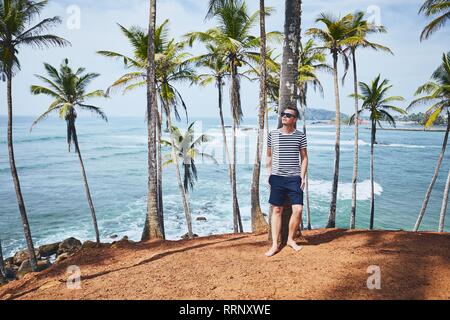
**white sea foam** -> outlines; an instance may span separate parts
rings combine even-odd
[[[309,180],[309,188],[310,192],[313,197],[324,197],[328,199],[331,195],[332,181],[316,180]],[[369,200],[371,196],[371,187],[370,180],[365,180],[358,183],[357,186],[357,200],[364,201]],[[338,188],[338,200],[352,200],[352,183],[339,183]],[[374,182],[374,195],[381,196],[383,189],[379,183]]]
[[[335,140],[316,139],[310,139],[309,144],[329,145],[333,145],[335,144]],[[341,140],[340,143],[340,145],[348,146],[349,145],[354,145],[354,141],[350,140]],[[361,146],[366,146],[370,145],[369,143],[363,140],[359,139],[357,143]]]
[[[432,148],[439,148],[439,146],[434,146],[436,145],[431,146],[417,145],[399,144],[386,144],[378,143],[377,146],[380,147],[385,147],[402,148],[415,148],[419,149]]]

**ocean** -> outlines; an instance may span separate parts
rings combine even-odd
[[[16,161],[33,237],[36,246],[63,240],[72,236],[82,240],[95,239],[78,160],[75,153],[68,153],[65,122],[57,118],[48,118],[29,133],[32,117],[15,117],[14,134]],[[126,235],[132,240],[140,240],[146,212],[147,174],[147,149],[146,124],[143,118],[110,118],[108,124],[96,118],[82,116],[77,121],[77,131],[99,224],[102,242],[110,242]],[[412,230],[426,191],[433,174],[444,136],[443,132],[379,131],[375,151],[375,227],[379,229],[398,230]],[[219,119],[213,118],[189,119],[196,122],[196,133],[206,133],[212,140],[202,147],[204,152],[214,155],[219,164],[197,158],[198,181],[190,195],[193,218],[193,231],[200,236],[233,232],[231,192],[223,148]],[[335,125],[308,121],[309,180],[312,222],[314,228],[324,227],[328,216],[333,173]],[[6,133],[6,116],[0,118],[0,232],[5,258],[25,247],[25,243],[7,156]],[[238,153],[237,170],[239,203],[245,232],[250,231],[250,190],[256,139],[256,119],[246,118],[237,134]],[[353,160],[353,127],[343,125],[341,139],[341,160],[337,210],[337,227],[348,228],[351,203],[351,184]],[[166,235],[168,239],[178,239],[187,232],[182,204],[173,166],[164,167],[164,202]],[[360,131],[360,160],[358,184],[357,228],[368,229],[370,206],[370,129],[364,124]],[[450,165],[450,151],[448,149],[420,230],[436,231],[446,176]],[[263,211],[267,213],[269,192],[266,173],[263,168],[261,179],[261,199]],[[446,231],[450,231],[450,216],[446,220]],[[231,128],[226,129],[231,146]],[[186,129],[186,121],[175,124]],[[196,217],[206,217],[208,221],[197,221]],[[270,121],[270,128],[274,129],[277,123]],[[398,127],[412,126],[400,123]]]

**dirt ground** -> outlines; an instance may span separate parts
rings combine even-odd
[[[202,300],[219,299],[450,299],[450,234],[424,233],[415,233],[399,231],[377,231],[328,229],[305,232],[301,251],[295,252],[286,246],[275,256],[268,258],[263,255],[269,247],[266,234],[247,234],[213,236],[181,241],[154,241],[132,244],[124,244],[114,248],[107,247],[84,249],[72,257],[40,273],[27,275],[19,281],[12,282],[0,288],[0,299],[198,299]],[[70,275],[67,271],[71,265],[79,266],[81,273],[80,289],[67,288],[67,280]],[[368,289],[367,282],[374,284],[379,273],[381,289]]]

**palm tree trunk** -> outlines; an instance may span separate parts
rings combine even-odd
[[[231,165],[229,150],[227,142],[227,138],[226,134],[224,118],[223,113],[223,106],[222,91],[223,87],[222,78],[217,79],[218,95],[218,100],[219,114],[221,123],[221,127],[224,145],[223,152],[224,152],[223,157],[224,161],[228,164],[228,170],[230,182],[230,187],[232,184],[232,163]]]
[[[447,144],[450,128],[450,112],[447,112],[447,126],[442,148],[440,153],[434,173],[430,184],[427,190],[418,218],[416,222],[413,230],[416,232],[418,231],[426,210],[431,194],[433,188],[438,176],[439,172],[444,156]]]
[[[285,0],[285,13],[284,34],[283,55],[280,74],[280,86],[278,115],[278,128],[282,128],[282,120],[280,115],[289,105],[293,106],[297,106],[297,89],[298,69],[293,66],[298,66],[299,58],[300,29],[301,19],[301,0]]]
[[[6,283],[6,274],[4,262],[3,255],[1,240],[0,238],[0,285]]]
[[[11,72],[7,72],[7,94],[8,116],[8,127],[7,131],[8,149],[9,161],[16,195],[23,228],[29,254],[31,267],[33,271],[37,271],[37,262],[33,242],[29,223],[27,215],[24,201],[21,190],[20,183],[16,167],[14,154],[13,141],[13,136],[12,95],[12,77]]]
[[[232,171],[232,184],[233,206],[233,210],[234,216],[233,214],[234,232],[237,233],[243,233],[243,227],[238,200],[237,193],[237,183],[236,172],[237,150],[237,143],[236,139],[237,125],[236,120],[233,119],[233,148]]]
[[[312,230],[311,219],[310,198],[309,195],[308,173],[307,171],[305,178],[305,188],[306,202],[307,222],[307,230]],[[305,135],[307,134],[306,121],[306,104],[302,104],[302,116],[304,120],[303,125],[303,131]],[[303,89],[304,101],[306,101],[306,90]],[[303,224],[303,220],[302,218],[302,222]]]
[[[334,84],[336,107],[336,124],[335,122],[336,130],[335,152],[334,173],[332,188],[332,197],[330,207],[330,211],[327,226],[327,228],[335,228],[336,224],[336,211],[337,199],[338,185],[339,175],[340,153],[340,100],[339,87],[338,68],[337,64],[338,60],[337,52],[333,52],[333,66]]]
[[[370,219],[370,230],[374,230],[374,209],[375,205],[374,192],[374,148],[376,132],[376,124],[374,120],[372,120],[371,141],[371,145],[370,166],[370,170],[371,190],[371,198]]]
[[[162,137],[162,117],[163,111],[161,107],[161,111],[158,112],[157,123],[157,141],[158,145],[157,150],[157,168],[158,190],[158,210],[163,240],[166,238],[164,220],[164,213],[163,190],[163,178],[162,147],[161,143]],[[152,18],[153,30],[156,30],[156,0],[155,0],[155,4],[154,9],[152,13]],[[158,110],[158,105],[157,100],[155,98],[156,110]]]
[[[355,124],[354,133],[355,137],[354,148],[353,173],[352,182],[352,197],[350,225],[350,229],[355,229],[356,225],[356,212],[357,190],[358,167],[358,163],[359,155],[358,156],[359,148],[359,111],[358,86],[357,70],[356,59],[356,55],[355,48],[352,48],[353,65],[354,81],[355,106]]]
[[[444,232],[445,224],[445,218],[448,202],[450,186],[450,170],[449,170],[445,187],[444,192],[444,194],[441,207],[440,216],[438,232]]]
[[[69,121],[69,126],[72,133],[73,140],[75,145],[75,149],[77,153],[80,163],[83,178],[86,195],[92,218],[96,237],[96,240],[97,244],[100,244],[100,237],[95,210],[92,199],[89,186],[88,184],[87,177],[84,165],[79,146],[77,136],[75,125],[74,121]]]
[[[258,129],[256,153],[252,179],[251,194],[251,207],[252,231],[256,233],[264,232],[268,232],[268,225],[264,218],[260,204],[259,190],[261,169],[262,154],[263,152],[265,115],[267,107],[267,94],[266,90],[267,84],[266,48],[265,14],[265,9],[264,0],[260,0],[260,34],[261,40],[260,81],[260,104],[258,118]]]
[[[165,237],[164,215],[163,194],[163,171],[162,152],[161,148],[162,148],[161,142],[162,138],[162,110],[158,112],[157,133],[158,137],[157,139],[158,145],[157,152],[158,150],[157,159],[157,168],[158,190],[158,209],[162,232],[164,239]]]
[[[148,55],[147,82],[147,120],[148,142],[148,183],[147,206],[147,215],[148,215],[142,236],[142,240],[157,239],[164,239],[162,224],[158,210],[158,192],[159,188],[158,184],[157,153],[157,146],[156,131],[158,111],[156,101],[156,86],[155,65],[154,28],[156,16],[156,0],[150,0],[149,17]]]
[[[234,182],[233,175],[233,167],[229,152],[226,133],[223,113],[222,100],[222,91],[223,87],[222,78],[219,78],[217,83],[218,87],[219,111],[220,118],[221,122],[221,126],[224,144],[224,154],[225,160],[228,165],[228,170],[232,194],[233,212],[233,220],[234,222],[237,215],[236,211],[239,212],[239,208],[235,191],[233,187]],[[234,224],[234,232],[237,233],[238,229],[236,223],[232,223]]]
[[[243,232],[243,228],[238,200],[237,193],[236,168],[237,156],[236,142],[237,144],[236,134],[238,123],[240,120],[241,113],[240,115],[240,88],[236,65],[232,61],[231,72],[231,84],[230,89],[232,113],[233,117],[233,124],[232,128],[233,136],[232,144],[233,144],[231,167],[232,190],[233,212],[233,223],[234,233],[239,233]]]
[[[173,131],[171,119],[170,108],[167,108],[167,119],[169,126],[170,133],[171,149],[171,155],[173,163],[175,167],[176,172],[176,176],[178,184],[182,197],[183,206],[185,214],[186,221],[188,229],[188,235],[189,239],[193,239],[192,222],[192,218],[188,198],[188,193],[184,188],[182,179],[178,162],[178,156],[176,152],[175,145],[175,140],[173,135]]]
[[[157,121],[157,136],[158,136],[157,140],[158,144],[157,151],[158,152],[157,157],[158,191],[158,206],[159,220],[161,224],[162,232],[164,240],[165,238],[164,217],[163,212],[163,201],[162,178],[162,170],[163,172],[162,163],[162,153],[161,149],[162,131],[162,110],[158,113]],[[146,219],[145,221],[143,235],[148,235],[149,230],[148,227],[148,215],[146,215]]]

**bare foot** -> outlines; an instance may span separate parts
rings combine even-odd
[[[288,241],[287,244],[289,246],[296,251],[300,251],[302,248],[302,247],[298,245],[295,241],[291,240],[292,241]]]
[[[270,257],[276,254],[277,252],[278,254],[279,249],[276,247],[272,247],[272,248],[264,254],[268,257]]]

